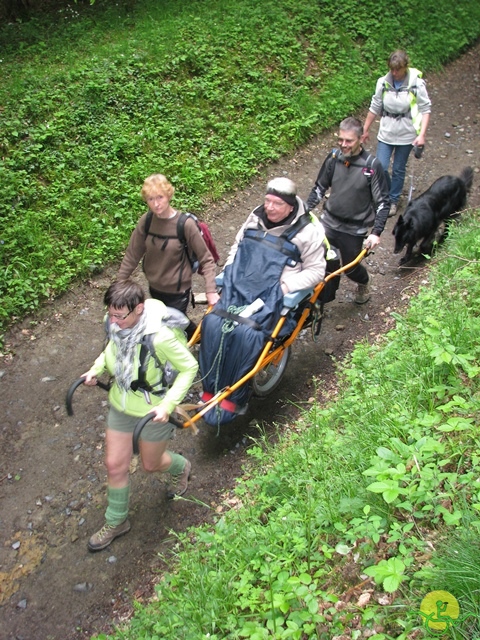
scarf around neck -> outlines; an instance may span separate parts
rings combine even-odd
[[[129,391],[133,376],[133,367],[137,345],[140,343],[145,331],[147,318],[145,311],[140,315],[138,322],[131,328],[122,330],[117,324],[113,323],[110,326],[110,337],[116,347],[115,375],[115,379],[119,387],[125,391]]]

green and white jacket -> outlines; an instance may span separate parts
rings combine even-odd
[[[165,393],[161,395],[150,394],[151,405],[141,390],[134,391],[130,389],[126,391],[118,386],[114,379],[109,392],[109,401],[112,407],[123,413],[140,418],[152,411],[153,407],[161,406],[170,414],[183,400],[193,381],[198,369],[198,363],[186,345],[187,341],[183,331],[167,326],[165,319],[168,315],[168,308],[160,301],[152,299],[146,299],[144,313],[148,314],[145,334],[154,334],[153,345],[157,357],[162,366],[168,361],[178,373],[171,387],[166,388]],[[95,361],[92,371],[98,376],[106,371],[113,377],[115,372],[116,346],[111,339],[104,350]],[[146,381],[157,389],[157,384],[162,380],[163,371],[157,367],[153,357],[148,356],[148,361],[146,375]],[[139,342],[133,366],[135,379],[138,369],[141,346]]]

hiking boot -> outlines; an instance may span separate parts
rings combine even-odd
[[[388,216],[388,218],[393,217],[397,214],[398,208],[398,207],[397,203],[391,203],[390,210]]]
[[[183,471],[179,474],[175,476],[172,476],[172,483],[173,487],[167,491],[167,497],[169,500],[173,499],[177,496],[182,496],[187,490],[188,486],[188,482],[190,478],[191,472],[191,462],[187,460]]]
[[[113,526],[106,523],[104,525],[99,531],[92,535],[88,542],[88,549],[91,551],[98,551],[105,548],[116,538],[129,532],[131,527],[129,520],[128,519],[116,526]]]
[[[370,279],[367,284],[357,284],[357,290],[354,301],[357,304],[363,304],[369,301],[371,295],[369,287]]]

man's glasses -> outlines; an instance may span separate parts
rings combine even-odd
[[[132,310],[127,313],[128,314],[123,315],[108,313],[109,318],[110,318],[116,321],[120,320],[121,321],[125,320],[132,312],[134,310]]]

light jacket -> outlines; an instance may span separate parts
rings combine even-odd
[[[394,81],[391,72],[377,80],[375,92],[371,100],[369,111],[381,116],[380,124],[377,139],[387,144],[396,145],[403,145],[412,144],[419,132],[422,116],[431,112],[431,102],[427,92],[425,81],[421,77],[421,73],[416,69],[410,67],[401,86],[398,90],[394,88]]]
[[[312,222],[298,232],[292,241],[300,249],[301,261],[295,267],[285,266],[280,281],[290,292],[314,287],[324,279],[326,263],[325,258],[325,246],[324,242],[325,236],[323,225]],[[306,211],[304,202],[297,196],[298,212],[290,224],[282,225],[267,229],[259,214],[260,206],[252,211],[236,236],[235,241],[231,248],[225,264],[227,265],[233,262],[239,242],[243,239],[245,229],[263,229],[270,234],[279,236],[297,220]]]
[[[187,340],[182,330],[169,328],[162,319],[167,315],[167,307],[160,301],[152,299],[146,299],[144,312],[147,316],[145,334],[154,334],[153,344],[157,357],[163,366],[167,360],[179,372],[172,386],[161,396],[150,393],[151,404],[148,404],[143,391],[123,390],[114,380],[109,392],[109,401],[112,406],[119,411],[140,418],[152,411],[153,406],[162,406],[169,415],[183,400],[191,385],[198,369],[198,363],[186,346]],[[117,347],[110,339],[105,349],[96,360],[91,370],[97,377],[105,371],[114,376]],[[162,379],[162,371],[156,367],[153,357],[149,357],[146,375],[146,380],[153,386]],[[136,380],[139,364],[140,344],[138,344],[133,366],[134,378]]]

